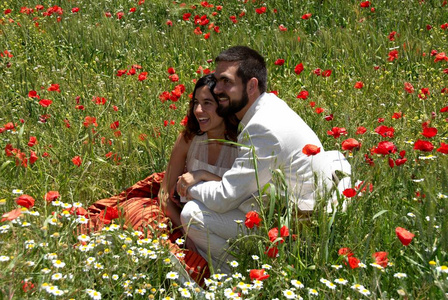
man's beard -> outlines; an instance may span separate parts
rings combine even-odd
[[[241,98],[242,99],[236,100],[231,100],[227,96],[226,94],[222,93],[216,96],[219,98],[222,97],[227,97],[229,101],[228,105],[225,107],[221,105],[219,105],[217,110],[217,114],[222,117],[226,117],[230,115],[234,115],[240,111],[248,104],[249,100],[246,88],[244,88]]]

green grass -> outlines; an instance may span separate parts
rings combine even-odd
[[[341,149],[341,142],[352,137],[362,143],[361,149],[346,154],[352,166],[352,182],[360,180],[373,185],[373,190],[354,197],[347,211],[327,215],[324,196],[308,224],[289,223],[291,235],[280,247],[278,259],[269,258],[263,253],[269,244],[267,230],[287,223],[288,219],[276,210],[273,215],[264,214],[261,227],[235,241],[239,266],[234,270],[245,276],[222,284],[215,292],[216,299],[224,299],[225,287],[234,288],[240,281],[252,284],[248,294],[241,294],[242,298],[284,299],[283,291],[293,288],[290,279],[299,279],[306,287],[293,292],[305,298],[442,299],[448,291],[447,275],[442,268],[448,264],[447,214],[448,200],[447,156],[436,150],[447,141],[448,115],[439,110],[447,105],[448,93],[440,91],[448,86],[447,61],[435,62],[431,50],[448,53],[447,30],[440,27],[447,22],[447,6],[441,1],[372,1],[370,8],[360,8],[360,1],[246,1],[213,1],[214,7],[203,7],[200,2],[147,1],[139,6],[137,1],[80,1],[16,1],[0,3],[0,52],[9,51],[13,57],[0,57],[0,128],[12,121],[16,129],[0,132],[0,214],[16,208],[14,188],[37,199],[33,209],[40,215],[23,215],[20,222],[2,222],[0,226],[10,226],[0,233],[0,256],[10,258],[0,263],[0,290],[3,298],[52,298],[42,284],[56,284],[64,293],[63,298],[90,298],[85,289],[97,290],[105,298],[124,298],[126,292],[141,298],[181,297],[177,284],[164,277],[173,267],[166,260],[166,250],[160,250],[155,259],[129,254],[127,250],[141,248],[136,238],[128,245],[119,236],[124,231],[110,232],[111,245],[96,244],[91,251],[82,252],[72,246],[77,243],[74,220],[61,217],[52,222],[52,213],[60,214],[63,208],[45,204],[44,195],[51,190],[59,191],[63,203],[80,202],[86,207],[95,200],[114,195],[150,174],[164,170],[187,107],[199,67],[214,69],[213,59],[222,49],[239,44],[251,46],[265,56],[269,72],[268,91],[275,90],[318,134],[326,150]],[[387,156],[371,154],[371,149],[387,139],[397,146],[397,153],[389,155],[394,161],[404,149],[407,163],[390,169]],[[25,168],[4,150],[8,144],[29,156],[33,150],[39,159]],[[264,263],[272,266],[261,289],[251,283],[247,269],[262,268]],[[340,247],[349,247],[367,268],[350,269],[345,263],[346,258],[337,254]],[[186,91],[177,102],[161,102],[159,94],[173,90],[177,84],[185,84]],[[381,271],[371,266],[373,252],[386,251],[391,264]],[[403,246],[395,235],[395,227],[403,227],[416,235],[409,246]],[[414,150],[414,142],[419,139],[430,140],[436,146],[430,153]],[[193,24],[194,15],[206,16],[221,32]],[[384,138],[373,131],[381,125],[395,128],[394,138]],[[435,137],[424,138],[421,125],[427,121],[439,131]],[[339,277],[349,281],[333,290],[320,281],[322,277],[333,282]],[[27,97],[30,90],[53,102],[47,109],[38,104],[39,99]],[[116,76],[118,70],[129,69],[136,64],[142,67],[135,76]],[[326,133],[333,127],[345,127],[348,134],[335,139]],[[55,253],[67,265],[58,271],[47,254]],[[63,15],[42,16],[54,4],[62,7]],[[349,287],[356,283],[364,285],[371,295],[364,296]],[[103,264],[104,270],[85,265],[89,256]],[[171,82],[166,71],[174,66],[180,82]],[[20,12],[22,7],[35,8],[39,3],[45,7],[28,15]],[[82,125],[86,116],[96,117],[98,127]],[[333,71],[330,77],[317,76],[313,72],[317,68]],[[404,90],[404,82],[412,83],[416,91],[411,95]],[[24,279],[36,285],[30,292],[22,289]],[[427,100],[417,97],[422,88],[430,88]],[[310,92],[307,100],[295,98],[302,89]],[[388,62],[388,53],[398,49],[398,59]],[[299,76],[294,73],[294,67],[302,62],[305,69]],[[98,106],[91,100],[95,97],[104,97],[107,103]],[[76,167],[71,160],[76,156],[82,157],[82,166]],[[51,275],[58,272],[67,277],[58,281],[52,280]],[[27,146],[30,136],[36,136],[38,143],[31,147]],[[60,92],[46,90],[54,83],[60,84]],[[148,72],[146,81],[137,80],[139,72]],[[356,135],[358,126],[366,126],[366,134]],[[267,6],[266,14],[257,14],[254,9]],[[366,153],[374,160],[373,167],[365,162]],[[353,88],[357,80],[365,83],[362,89]],[[394,42],[387,38],[391,31],[397,31]],[[273,65],[278,58],[286,60],[283,66]],[[34,240],[35,246],[27,249],[25,241]],[[319,296],[310,296],[308,288],[316,289]],[[113,130],[109,125],[119,120],[119,129]],[[184,13],[192,13],[189,21],[181,20]],[[400,279],[393,276],[399,271],[408,277]],[[137,288],[146,288],[145,295],[136,294]],[[301,18],[306,12],[313,14],[307,21]],[[391,119],[397,111],[404,115],[399,119]],[[202,35],[194,34],[195,27],[201,27]],[[104,156],[112,151],[118,160]],[[318,106],[325,110],[320,115],[314,111]],[[120,11],[125,13],[120,21],[115,15]],[[323,117],[331,114],[335,118],[327,122]],[[38,120],[45,114],[49,115],[45,123]],[[174,121],[174,125],[163,126],[165,121]],[[72,7],[79,7],[79,12],[71,13]],[[278,29],[281,24],[288,29],[284,32]],[[202,36],[210,31],[209,40]],[[236,25],[229,17],[236,16]],[[191,295],[200,299],[204,294]]]

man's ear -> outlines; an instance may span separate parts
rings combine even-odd
[[[248,95],[250,95],[258,92],[258,79],[254,77],[252,77],[248,82],[247,87],[247,91]]]

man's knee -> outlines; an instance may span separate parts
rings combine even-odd
[[[187,226],[193,222],[198,221],[198,217],[201,213],[201,212],[197,204],[192,201],[190,201],[186,203],[182,209],[180,216],[181,222],[183,226]]]

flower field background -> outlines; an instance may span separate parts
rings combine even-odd
[[[374,299],[442,299],[448,297],[448,157],[448,4],[444,0],[424,1],[224,1],[196,2],[128,0],[19,1],[0,2],[0,294],[2,299],[120,299],[126,297],[164,299],[296,299],[303,298],[332,299],[344,297]],[[352,186],[339,196],[339,203],[349,202],[346,212],[340,206],[331,213],[325,211],[327,196],[319,202],[310,222],[300,223],[268,209],[257,218],[242,219],[242,226],[251,226],[250,234],[230,242],[236,252],[236,261],[229,262],[234,273],[224,276],[217,269],[204,290],[191,282],[183,283],[178,277],[180,272],[163,241],[167,237],[156,232],[151,240],[143,238],[145,233],[122,229],[123,219],[117,218],[101,232],[84,235],[77,233],[77,226],[87,220],[79,212],[93,202],[116,194],[152,173],[164,170],[173,144],[182,126],[195,80],[214,70],[213,59],[220,51],[234,45],[248,45],[265,56],[269,72],[268,91],[277,93],[309,124],[322,140],[325,150],[337,149],[344,153],[352,166]],[[285,199],[273,194],[276,203]]]

